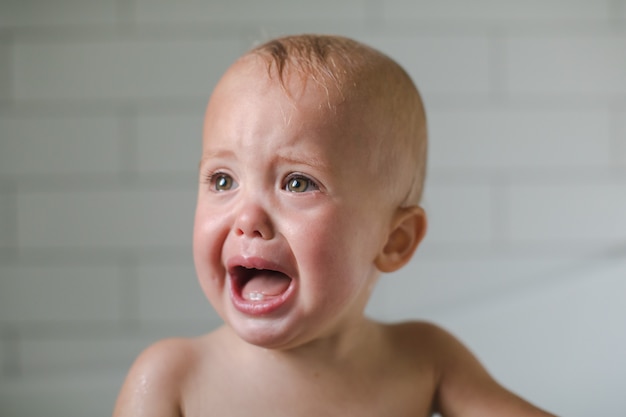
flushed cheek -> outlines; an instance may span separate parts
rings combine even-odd
[[[200,205],[196,212],[193,237],[193,253],[197,276],[200,284],[205,294],[216,308],[217,297],[224,284],[225,271],[221,261],[221,246],[228,232],[227,228],[223,227],[224,221],[219,215],[213,215]]]
[[[321,218],[314,222],[310,222],[299,231],[297,238],[292,239],[292,247],[297,256],[301,275],[310,277],[302,285],[310,288],[309,295],[316,298],[322,297],[329,302],[333,299],[348,299],[356,295],[365,284],[372,269],[368,247],[368,243],[354,239],[354,232],[348,219],[338,219],[331,216],[327,218]]]

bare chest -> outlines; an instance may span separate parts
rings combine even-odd
[[[227,379],[220,385],[195,390],[184,399],[183,415],[187,417],[251,417],[316,417],[329,416],[392,417],[424,417],[432,415],[432,404],[435,388],[431,378],[425,377],[383,378],[365,378],[339,384],[335,381],[312,377],[306,381],[282,381],[271,378],[264,380],[248,380],[235,383]]]

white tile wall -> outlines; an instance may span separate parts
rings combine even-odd
[[[47,377],[32,378],[27,381],[0,381],[0,413],[4,416],[35,416],[39,415],[56,416],[90,416],[101,417],[110,416],[116,396],[123,381],[122,377],[107,370],[103,370],[97,375],[82,375],[69,378]]]
[[[40,99],[50,100],[59,99],[98,99],[159,98],[187,96],[207,96],[223,72],[244,50],[243,42],[233,39],[194,41],[160,39],[156,40],[110,40],[83,42],[23,42],[15,44],[13,55],[13,78],[14,96],[17,100]]]
[[[456,168],[479,169],[492,168],[492,169],[552,167],[606,167],[611,159],[610,117],[605,110],[595,110],[566,111],[555,109],[533,109],[521,110],[509,108],[496,107],[485,109],[457,109],[445,111],[431,111],[429,129],[432,140],[430,150],[430,166],[434,169]]]
[[[506,23],[510,21],[539,20],[543,21],[580,20],[594,20],[607,21],[610,16],[610,1],[598,1],[590,2],[583,0],[570,1],[564,0],[534,0],[521,2],[514,0],[481,0],[469,2],[461,0],[425,0],[421,1],[401,0],[388,0],[382,2],[384,17],[388,19],[435,20],[451,20],[463,22],[478,20],[479,21],[489,20]]]
[[[553,241],[557,243],[565,243],[573,241],[588,241],[602,243],[626,244],[626,184],[543,185],[533,186],[513,186],[511,190],[511,217],[510,230],[513,239],[531,241]]]
[[[167,265],[148,265],[138,267],[139,290],[138,303],[139,319],[144,320],[173,320],[188,321],[193,320],[206,322],[215,325],[221,321],[204,296],[196,277],[193,264],[186,264],[181,266]]]
[[[74,25],[115,24],[116,20],[116,0],[5,0],[0,3],[0,28],[28,27]]]
[[[483,36],[426,35],[412,36],[382,35],[363,35],[361,40],[383,51],[403,65],[417,83],[427,100],[430,95],[439,94],[465,94],[486,95],[490,92],[489,73],[490,52],[488,38]]]
[[[174,3],[164,0],[137,0],[136,11],[137,20],[142,23],[147,22],[159,22],[163,23],[182,22],[220,22],[229,21],[233,22],[246,21],[250,22],[269,21],[274,21],[330,19],[343,20],[364,20],[367,0],[349,0],[338,2],[331,0],[320,0],[313,2],[302,0],[275,0],[271,5],[253,0],[232,0],[228,2],[208,2],[200,0],[185,0]]]
[[[84,190],[55,192],[51,191],[22,193],[18,196],[18,239],[20,247],[67,247],[71,248],[90,247],[121,247],[186,246],[191,244],[191,235],[195,198],[195,187],[191,186],[184,190],[177,189],[152,191],[139,189],[103,190]]]
[[[56,266],[52,265],[43,266],[0,266],[0,315],[3,321],[20,323],[27,322],[92,321],[120,319],[120,282],[117,268],[113,267]]]
[[[114,173],[120,170],[120,146],[118,138],[118,122],[112,117],[38,117],[0,116],[0,171],[0,175],[30,175],[82,173]]]
[[[62,378],[74,375],[84,375],[90,372],[97,372],[103,369],[118,369],[125,365],[129,366],[134,356],[138,355],[145,346],[152,341],[148,338],[139,338],[119,340],[114,340],[110,338],[89,336],[73,339],[68,338],[60,339],[28,339],[20,341],[19,367],[21,374],[30,377],[40,377],[50,375],[57,375]]]
[[[508,87],[511,92],[518,94],[599,95],[623,95],[626,90],[626,35],[618,32],[617,34],[608,33],[594,34],[561,34],[550,36],[522,36],[512,37],[506,42],[506,70]]]
[[[490,187],[478,185],[433,185],[426,189],[423,202],[428,218],[428,229],[425,244],[432,242],[446,242],[450,243],[459,242],[469,243],[488,242],[492,239],[494,231],[492,205],[492,191]]]
[[[453,314],[460,311],[470,310],[474,307],[509,294],[558,279],[564,270],[568,271],[573,260],[554,259],[512,258],[489,257],[485,259],[414,259],[408,267],[393,274],[383,276],[379,282],[378,287],[367,309],[372,315],[389,320],[408,320],[417,317],[429,318],[444,314]]]
[[[172,173],[181,172],[197,174],[200,160],[201,150],[202,128],[204,109],[200,107],[195,115],[145,115],[137,118],[137,168],[140,173],[148,175],[157,172],[168,172]],[[197,176],[195,174],[192,179],[196,180]]]
[[[0,4],[0,416],[109,416],[126,370],[139,351],[153,341],[168,336],[194,336],[220,324],[196,282],[190,251],[203,111],[210,92],[223,71],[252,43],[276,35],[303,31],[340,33],[368,42],[400,61],[417,82],[426,100],[431,132],[429,179],[424,200],[430,228],[416,258],[402,271],[382,277],[367,312],[384,320],[423,318],[444,324],[467,343],[501,381],[529,399],[563,416],[622,415],[626,408],[621,391],[626,370],[623,296],[626,270],[626,0],[502,0],[436,0],[259,1],[72,0],[6,0]]]
[[[626,262],[622,261],[594,262],[575,260],[560,270],[555,270],[550,280],[524,291],[516,291],[438,318],[457,334],[461,334],[482,360],[487,363],[499,380],[505,378],[512,387],[533,397],[563,415],[578,415],[599,413],[608,415],[619,414],[626,404],[623,399],[613,400],[618,393],[626,358],[617,351],[626,347],[626,319],[623,313],[623,295],[626,291],[626,281],[624,277]],[[558,389],[548,389],[537,381],[539,373],[542,378],[551,378],[560,380]]]

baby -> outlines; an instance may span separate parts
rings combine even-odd
[[[121,391],[113,416],[219,416],[309,417],[332,416],[429,416],[436,412],[444,416],[550,416],[498,385],[468,350],[451,335],[430,323],[414,322],[387,325],[366,318],[363,313],[380,273],[398,270],[410,260],[426,231],[426,215],[419,205],[423,187],[427,136],[425,116],[419,93],[407,73],[390,58],[362,44],[342,37],[302,35],[279,38],[254,49],[235,62],[217,85],[206,110],[193,245],[197,275],[204,293],[226,324],[201,338],[165,340],[145,350],[134,364]]]

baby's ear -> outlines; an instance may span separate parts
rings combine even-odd
[[[422,208],[418,206],[412,206],[408,207],[402,207],[398,209],[394,216],[386,243],[381,251],[375,259],[375,266],[382,272],[392,272],[397,270],[406,264],[411,258],[426,232],[427,226],[426,214]]]

